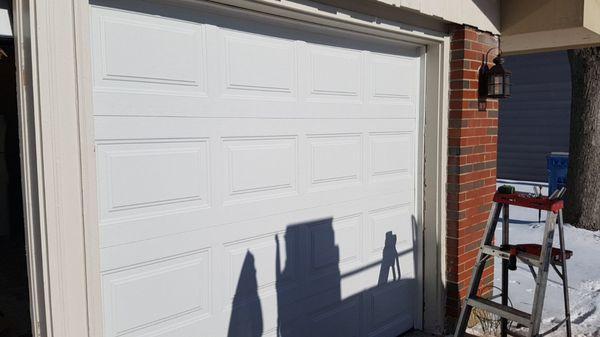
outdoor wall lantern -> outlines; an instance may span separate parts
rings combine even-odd
[[[487,77],[487,97],[492,98],[498,98],[502,99],[510,96],[511,72],[504,69],[503,64],[505,59],[499,55],[493,59],[494,66],[488,71]]]
[[[510,97],[511,93],[510,91],[511,81],[511,72],[506,70],[503,65],[504,59],[501,55],[501,51],[493,60],[494,65],[490,68],[488,68],[487,63],[488,56],[491,51],[498,48],[495,47],[488,50],[479,73],[479,94],[480,98],[495,98],[502,99]]]

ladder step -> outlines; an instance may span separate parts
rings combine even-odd
[[[484,254],[493,256],[498,257],[504,259],[510,259],[510,253],[501,249],[500,247],[492,245],[484,245],[480,248]],[[536,267],[540,267],[541,264],[539,256],[534,255],[519,251],[516,256],[519,260],[531,266]]]
[[[526,327],[531,327],[531,316],[530,314],[511,307],[505,306],[501,304],[494,302],[484,298],[478,297],[472,297],[467,299],[467,305],[481,309],[490,312],[499,316],[518,323]]]
[[[509,329],[507,332],[507,335],[515,337],[526,337],[525,335],[515,331]]]

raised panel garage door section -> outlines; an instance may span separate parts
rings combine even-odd
[[[419,154],[420,48],[400,42],[201,3],[185,7],[153,2],[93,2],[91,13],[93,76],[93,106],[97,161],[102,291],[105,337],[331,336],[395,336],[413,327],[419,318],[417,263],[418,222]]]

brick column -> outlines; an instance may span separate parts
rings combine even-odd
[[[478,101],[478,72],[482,65],[486,52],[491,48],[497,46],[498,40],[493,36],[470,27],[460,26],[453,31],[451,39],[450,92],[449,117],[447,205],[447,272],[447,297],[446,306],[447,328],[452,330],[460,312],[461,303],[467,292],[479,246],[489,212],[496,185],[497,136],[498,124],[498,100]],[[491,259],[484,272],[481,291],[485,295],[491,293],[490,286],[493,282],[493,263]],[[489,66],[497,51],[493,50],[488,60]]]

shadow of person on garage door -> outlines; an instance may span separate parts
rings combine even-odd
[[[275,237],[276,243],[276,282],[278,317],[278,332],[280,337],[303,336],[352,336],[344,331],[335,331],[329,328],[327,323],[333,323],[339,317],[320,319],[319,312],[328,308],[338,306],[341,301],[341,278],[339,266],[340,258],[340,251],[335,242],[335,235],[332,224],[332,218],[327,218],[288,226],[284,235],[285,247],[283,251],[278,236]],[[282,254],[285,250],[285,261],[282,261]]]
[[[263,330],[263,323],[261,305],[260,299],[258,295],[258,290],[255,265],[254,260],[254,256],[248,251],[245,256],[233,301],[228,333],[228,337],[257,337],[262,336]]]
[[[392,280],[395,281],[399,280],[401,276],[400,271],[400,267],[397,248],[396,249],[397,237],[392,231],[386,232],[385,243],[384,247],[382,251],[382,258],[380,270],[379,274],[378,285],[382,285],[388,283],[390,272],[392,273]]]
[[[343,221],[334,229],[332,217],[288,226],[285,233],[275,235],[274,295],[268,288],[272,284],[265,273],[260,278],[265,283],[260,285],[266,316],[262,318],[254,259],[251,252],[247,253],[234,297],[233,310],[229,327],[229,337],[257,336],[263,333],[280,337],[325,337],[335,336],[354,337],[371,335],[384,336],[395,336],[413,327],[416,290],[415,273],[408,268],[414,265],[412,258],[414,244],[413,238],[406,229],[402,231],[407,237],[399,237],[392,231],[372,233],[381,237],[379,243],[376,237],[372,237],[374,242],[362,253],[363,230],[357,223],[348,222],[348,226]],[[270,296],[276,296],[277,317],[272,316],[269,308],[274,308],[274,299]],[[265,266],[263,261],[257,261],[257,266]],[[403,227],[392,224],[394,229]],[[408,220],[405,226],[412,226]]]
[[[381,239],[384,244],[376,248],[373,262],[364,264],[360,263],[360,240],[355,236],[363,237],[361,227],[340,226],[337,230],[340,236],[337,244],[332,219],[328,218],[310,222],[288,226],[282,243],[279,236],[275,236],[276,246],[276,282],[278,318],[277,327],[279,337],[322,336],[341,336],[392,335],[396,332],[403,332],[413,327],[414,295],[416,291],[414,279],[414,273],[408,272],[406,277],[401,274],[399,256],[412,253],[414,244],[412,235],[401,239],[403,245],[408,247],[401,252],[397,250],[398,238],[392,231],[388,231]],[[342,297],[342,289],[350,290],[347,296]],[[412,265],[412,256],[406,256],[406,262]],[[340,264],[345,267],[342,274]],[[357,293],[354,289],[360,289]]]

